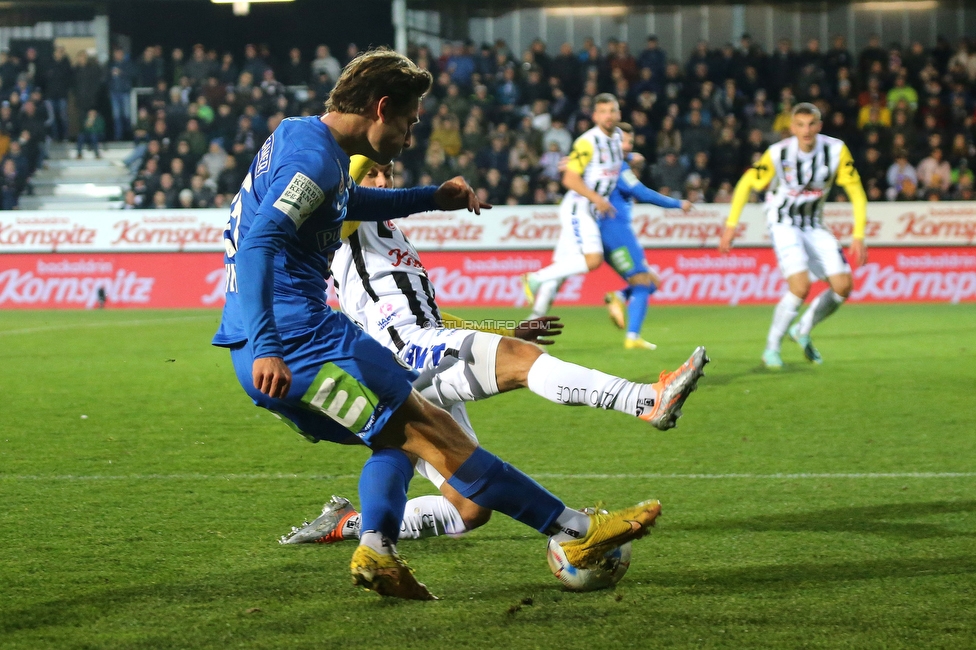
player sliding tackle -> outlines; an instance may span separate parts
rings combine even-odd
[[[853,286],[851,269],[835,237],[823,224],[823,206],[834,184],[844,187],[850,199],[854,220],[850,253],[859,266],[867,262],[867,249],[864,243],[867,199],[849,149],[841,140],[819,134],[822,125],[820,110],[811,103],[800,103],[792,110],[791,129],[793,136],[769,147],[753,168],[745,173],[736,186],[728,220],[718,248],[723,254],[730,251],[739,217],[751,191],[764,189],[776,180],[773,190],[767,192],[765,206],[769,231],[782,275],[787,280],[788,288],[775,309],[762,359],[767,368],[779,369],[783,364],[780,352],[781,340],[787,332],[801,348],[809,361],[819,364],[823,360],[809,337],[813,327],[836,311],[849,295]],[[815,298],[797,324],[791,325],[811,288],[811,276],[826,280],[831,287]]]
[[[418,252],[394,222],[352,224],[344,225],[344,243],[333,260],[334,277],[343,311],[404,362],[422,373],[413,387],[433,403],[449,411],[472,439],[477,440],[463,404],[523,387],[555,403],[616,410],[643,419],[662,431],[674,426],[686,397],[694,390],[707,359],[704,348],[698,348],[683,366],[673,373],[662,372],[656,384],[637,383],[557,359],[530,342],[550,343],[545,337],[559,332],[558,318],[545,317],[522,323],[512,332],[466,330],[458,319],[440,312]],[[491,512],[458,494],[433,467],[421,459],[416,468],[439,488],[444,496],[423,496],[407,502],[400,534],[402,538],[464,533],[486,522]],[[345,498],[333,497],[319,518],[282,538],[281,543],[332,542],[359,537],[360,519]],[[392,187],[391,165],[378,165],[364,173],[369,162],[354,156],[350,175],[362,179],[361,187]]]
[[[402,366],[392,353],[326,304],[326,282],[344,218],[373,222],[429,210],[468,209],[478,214],[483,206],[463,179],[453,179],[438,187],[392,190],[357,187],[348,176],[349,155],[360,154],[385,165],[401,152],[416,122],[421,98],[431,88],[431,75],[402,56],[387,50],[372,50],[348,63],[332,91],[323,116],[285,119],[256,156],[234,201],[225,233],[226,303],[214,344],[228,348],[239,382],[255,404],[274,412],[312,439],[367,445],[373,453],[361,472],[362,532],[350,566],[354,582],[383,595],[415,599],[434,598],[398,557],[396,545],[415,456],[427,461],[456,492],[481,507],[506,514],[544,534],[556,536],[574,566],[587,566],[618,545],[644,535],[661,511],[659,502],[653,500],[613,513],[591,515],[565,507],[560,500],[523,473],[477,445],[448,414],[430,403],[411,387],[417,373]]]

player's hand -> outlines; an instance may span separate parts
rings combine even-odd
[[[596,208],[597,213],[607,217],[611,217],[615,214],[615,210],[608,200],[602,196],[598,196],[593,202],[594,207]]]
[[[690,201],[686,200],[681,200],[681,210],[686,213],[692,210],[693,205]]]
[[[253,360],[252,373],[254,386],[263,393],[273,398],[282,399],[286,396],[290,388],[292,380],[291,372],[281,357],[267,357]]]
[[[732,243],[735,235],[736,226],[727,226],[721,237],[718,249],[720,253],[725,254],[729,253],[732,247]]]
[[[491,209],[493,205],[479,201],[475,192],[462,176],[457,176],[441,184],[434,194],[434,199],[438,208],[446,211],[464,209],[479,215],[482,209]]]
[[[630,156],[629,164],[632,166],[642,165],[646,161],[645,157],[641,154],[637,152],[631,152]]]
[[[849,251],[850,257],[854,260],[857,267],[860,267],[867,263],[868,257],[867,247],[865,244],[863,239],[853,239]]]
[[[514,331],[514,337],[541,345],[550,345],[555,343],[547,337],[557,336],[561,334],[564,326],[560,321],[559,317],[555,316],[543,316],[520,322]]]

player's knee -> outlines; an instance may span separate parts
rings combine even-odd
[[[791,276],[788,280],[789,291],[802,300],[806,300],[811,288],[811,284],[809,279],[806,275],[800,276],[799,275]]]
[[[838,276],[831,278],[830,284],[834,292],[845,299],[849,297],[853,287],[853,281],[850,275]]]
[[[643,272],[632,275],[628,280],[628,281],[631,286],[642,286],[651,287],[655,285],[654,279],[651,273],[647,272]]]
[[[586,263],[589,271],[595,270],[602,264],[603,258],[602,253],[592,253],[590,254],[586,254],[585,257]]]
[[[478,505],[469,500],[465,500],[458,508],[459,513],[467,529],[472,530],[486,524],[490,520],[492,512],[491,510]]]
[[[496,381],[499,392],[503,392],[527,386],[529,370],[543,352],[539,346],[529,342],[505,336],[499,343],[496,355]]]

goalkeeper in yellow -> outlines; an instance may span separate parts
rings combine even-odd
[[[823,359],[809,337],[812,328],[837,310],[850,294],[853,284],[851,268],[837,240],[823,224],[823,206],[834,183],[844,188],[853,208],[854,222],[850,254],[859,266],[867,261],[867,249],[864,243],[867,199],[849,149],[841,140],[819,134],[822,125],[820,110],[810,103],[800,103],[792,110],[791,136],[769,147],[758,162],[742,176],[735,189],[730,212],[719,246],[720,252],[727,253],[731,248],[738,220],[751,192],[766,189],[765,209],[770,235],[781,272],[788,284],[788,290],[776,306],[762,359],[767,368],[777,369],[783,366],[780,350],[781,340],[786,333],[801,347],[808,361],[820,364]],[[797,323],[793,322],[810,291],[812,279],[825,279],[831,287],[817,296]]]

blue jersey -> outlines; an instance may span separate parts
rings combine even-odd
[[[225,305],[220,325],[212,343],[230,348],[250,340],[254,358],[283,356],[282,337],[293,337],[315,328],[327,315],[326,284],[332,255],[340,243],[341,224],[347,215],[360,221],[380,221],[435,208],[432,187],[409,190],[386,190],[357,187],[349,177],[349,157],[339,146],[327,125],[318,116],[285,119],[259,150],[237,195],[232,202],[230,217],[224,232],[225,256]]]
[[[621,220],[629,224],[631,219],[632,202],[635,198],[638,202],[651,204],[667,208],[681,208],[681,201],[665,196],[646,187],[641,182],[625,162],[622,167],[615,189],[610,195],[609,200],[616,212],[609,220]]]
[[[625,162],[614,190],[608,199],[615,210],[614,215],[601,218],[598,222],[604,247],[604,257],[621,277],[627,279],[639,273],[644,273],[648,270],[643,251],[631,226],[632,199],[668,208],[680,208],[681,201],[666,197],[644,186]]]

